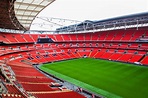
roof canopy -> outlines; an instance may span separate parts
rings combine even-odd
[[[16,18],[17,18],[21,25],[27,29],[29,29],[31,25],[31,24],[34,19],[39,13],[41,11],[47,6],[53,2],[54,1],[56,0],[16,0],[14,3],[14,9]]]

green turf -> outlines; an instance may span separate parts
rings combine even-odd
[[[148,88],[148,67],[142,66],[138,66],[130,64],[126,64],[122,63],[109,61],[96,59],[86,58],[80,58],[82,59],[77,59],[65,61],[51,63],[49,64],[45,64],[39,68],[41,69],[52,74],[56,75],[56,76],[61,78],[72,83],[74,83],[79,86],[96,93],[100,94],[109,98],[121,97],[128,98],[148,98],[148,92],[147,94]]]

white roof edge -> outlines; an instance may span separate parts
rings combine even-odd
[[[14,9],[16,18],[17,18],[21,25],[25,27],[26,29],[30,29],[31,24],[36,16],[46,7],[51,4],[51,3],[55,1],[56,0],[16,0],[14,4]],[[30,23],[28,26],[28,21],[30,21]]]

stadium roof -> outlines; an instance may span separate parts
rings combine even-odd
[[[54,1],[56,0],[16,0],[14,4],[14,6],[15,14],[18,20],[21,24],[21,25],[27,29],[29,29],[31,24],[34,19],[39,13],[41,11],[47,6],[53,2]]]
[[[30,28],[30,26],[35,17],[39,14],[39,12],[43,10],[43,9],[54,1],[56,0],[0,0],[0,28],[6,29],[19,30],[29,30]]]
[[[132,28],[135,27],[144,27],[148,25],[148,12],[143,12],[145,13],[140,13],[134,14],[123,16],[112,18],[101,20],[97,21],[93,21],[87,20],[78,24],[77,24],[66,26],[59,28],[56,29],[56,32],[75,32],[80,31],[91,30],[102,29],[106,29],[110,28],[117,29],[117,28],[119,29],[123,28],[126,29],[128,27]]]

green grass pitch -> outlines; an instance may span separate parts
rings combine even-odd
[[[51,63],[40,66],[40,69],[45,71],[58,77],[74,84],[81,87],[93,92],[107,97],[108,98],[117,98],[121,97],[126,98],[148,98],[148,67],[144,66],[137,66],[135,65],[109,61],[97,59],[87,58],[79,58],[81,59],[76,59],[58,62]]]

